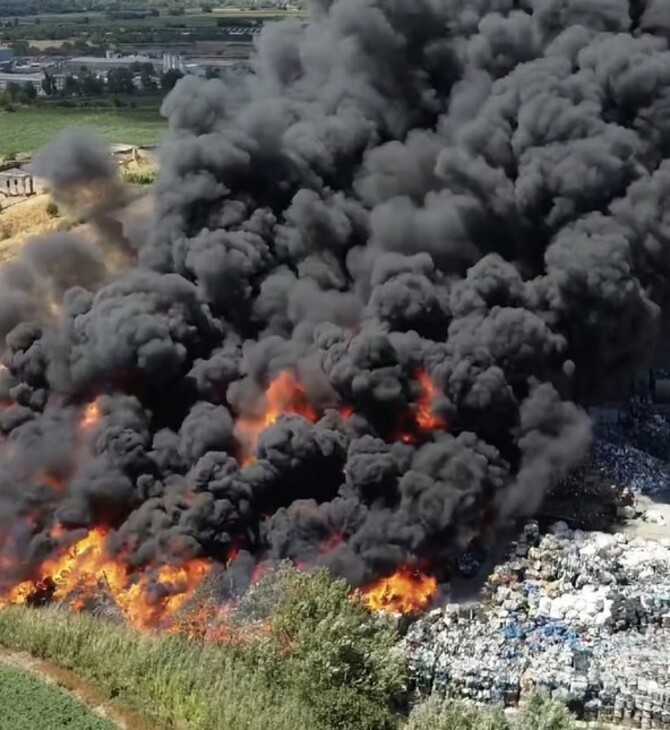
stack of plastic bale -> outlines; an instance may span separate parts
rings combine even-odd
[[[528,526],[513,547],[509,561],[497,567],[486,585],[487,599],[479,612],[468,606],[451,605],[414,623],[406,636],[406,647],[419,692],[436,692],[483,702],[513,705],[530,692],[539,692],[564,701],[582,717],[659,728],[670,721],[670,545],[614,534],[573,532],[565,524],[557,523],[549,534],[540,538],[535,524]]]

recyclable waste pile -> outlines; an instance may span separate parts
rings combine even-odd
[[[454,604],[435,610],[410,626],[404,641],[417,691],[421,695],[435,692],[480,702],[497,703],[513,706],[532,693],[549,695],[566,703],[581,719],[646,728],[670,728],[670,541],[649,541],[621,534],[573,531],[559,521],[542,537],[537,522],[528,523],[506,562],[495,569],[477,602]]]
[[[614,481],[627,487],[638,494],[653,495],[670,493],[670,472],[666,463],[658,459],[646,452],[636,448],[628,443],[614,443],[598,439],[594,443],[592,451],[594,463],[604,468]]]

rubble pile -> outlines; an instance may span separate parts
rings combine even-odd
[[[592,456],[595,464],[605,470],[613,480],[620,484],[624,484],[635,493],[652,496],[657,494],[670,493],[670,474],[666,463],[645,452],[638,449],[628,443],[619,444],[597,439],[594,444],[592,451]]]
[[[653,542],[620,534],[590,533],[569,529],[565,523],[557,523],[542,537],[537,522],[527,523],[507,562],[497,567],[486,584],[482,601],[471,604],[451,604],[422,618],[410,627],[404,641],[417,691],[421,694],[436,692],[455,697],[513,706],[530,693],[542,693],[565,702],[580,718],[649,728],[670,728],[670,541]]]

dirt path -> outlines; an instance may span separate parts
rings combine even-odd
[[[33,657],[25,652],[17,652],[0,647],[0,663],[11,668],[27,671],[38,677],[46,683],[56,685],[66,690],[73,697],[86,706],[89,711],[112,722],[121,730],[164,730],[165,726],[154,723],[138,713],[119,706],[117,702],[112,700],[101,690],[90,683],[80,678],[72,672],[57,666],[51,662]]]

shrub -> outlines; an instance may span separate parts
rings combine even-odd
[[[154,183],[156,178],[156,171],[152,169],[148,169],[144,170],[124,171],[123,176],[124,180],[129,184],[144,185],[150,185]]]
[[[498,708],[482,708],[456,701],[446,701],[432,697],[416,707],[411,714],[405,730],[512,730],[502,710]]]
[[[333,580],[325,570],[307,573],[285,567],[259,584],[257,594],[274,587],[278,596],[270,622],[270,648],[273,654],[266,666],[278,671],[283,683],[311,706],[322,728],[344,729],[356,727],[362,730],[382,730],[395,724],[394,709],[403,698],[405,685],[405,664],[398,646],[398,635],[385,618],[372,616],[360,602],[351,599],[348,585],[343,581]],[[247,600],[259,601],[252,590]]]
[[[523,710],[514,726],[514,730],[573,730],[575,726],[574,719],[564,705],[535,695],[530,700]]]
[[[534,695],[515,715],[508,716],[499,708],[481,707],[454,700],[444,700],[433,697],[417,706],[411,714],[405,730],[575,730],[577,724],[563,704]]]
[[[46,212],[49,217],[53,218],[58,217],[60,212],[58,205],[54,201],[50,201],[46,207]]]

